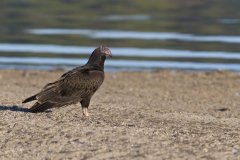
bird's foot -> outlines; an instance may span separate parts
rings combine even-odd
[[[89,117],[89,113],[88,112],[84,115],[87,117]]]

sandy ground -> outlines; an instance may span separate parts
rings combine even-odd
[[[102,160],[109,159],[181,159],[240,159],[240,74],[225,72],[193,72],[167,71],[123,73],[108,73],[103,85],[94,96],[91,102],[89,118],[83,117],[80,105],[78,104],[37,114],[30,113],[25,109],[31,105],[22,105],[21,100],[39,91],[43,85],[56,79],[64,72],[60,71],[24,71],[0,70],[0,77],[1,90],[0,95],[0,160],[22,159],[26,160],[41,159],[98,159]]]

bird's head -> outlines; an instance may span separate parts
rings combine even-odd
[[[98,67],[102,68],[103,71],[104,68],[104,64],[106,57],[112,57],[112,53],[111,53],[110,49],[105,46],[102,45],[100,46],[93,51],[86,65],[91,66],[100,66]]]
[[[98,47],[97,50],[99,50],[99,51],[101,55],[101,56],[105,56],[112,57],[112,54],[109,48],[105,46],[102,45]]]

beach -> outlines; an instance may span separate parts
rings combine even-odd
[[[10,70],[0,70],[0,82],[1,86],[0,99],[0,160],[22,159],[26,160],[39,159],[74,159],[79,160],[89,159],[93,160],[98,159],[135,159],[139,160],[144,159],[216,159],[221,160],[232,159],[240,159],[240,73],[220,71],[208,72],[201,72],[166,70],[139,72],[130,72],[106,73],[104,83],[93,97],[89,109],[90,117],[83,117],[82,110],[79,104],[54,109],[41,113],[30,113],[26,110],[34,103],[22,105],[22,100],[40,91],[45,84],[54,81],[65,72],[61,70],[52,71]]]

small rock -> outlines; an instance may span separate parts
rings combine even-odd
[[[230,110],[227,108],[219,108],[221,109],[217,109],[217,111],[222,112]]]
[[[127,124],[128,127],[134,127],[136,125],[134,124]]]

